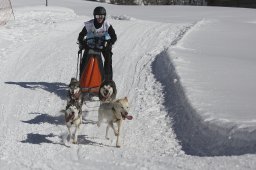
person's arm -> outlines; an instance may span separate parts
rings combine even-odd
[[[79,34],[78,39],[78,43],[80,44],[84,44],[84,37],[86,36],[87,32],[86,28],[85,26]]]
[[[111,38],[111,41],[110,39],[111,44],[114,44],[116,42],[117,38],[114,28],[113,28],[111,24],[108,30],[108,32]]]

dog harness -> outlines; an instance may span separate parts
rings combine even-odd
[[[71,125],[72,124],[77,120],[81,118],[81,114],[79,114],[77,118],[71,121]]]
[[[79,100],[79,98],[81,94],[81,90],[80,89],[77,93],[76,93],[71,94],[70,92],[69,96],[70,98],[75,100]]]

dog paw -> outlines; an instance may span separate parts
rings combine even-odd
[[[73,141],[73,144],[78,144],[78,142],[77,141]]]
[[[115,136],[118,136],[120,134],[118,132],[114,132]]]
[[[116,145],[117,148],[121,148],[121,145],[119,144]]]
[[[105,135],[105,139],[109,140],[110,138],[106,136]]]

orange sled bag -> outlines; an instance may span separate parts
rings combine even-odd
[[[99,54],[95,54],[91,55],[91,54],[88,55],[89,57],[87,61],[84,69],[80,78],[80,85],[82,92],[94,93],[98,93],[100,85],[101,85],[103,78],[103,66],[101,57],[100,52]]]

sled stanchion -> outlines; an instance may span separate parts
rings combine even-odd
[[[77,68],[76,79],[78,79],[79,70],[80,56],[81,54],[82,56],[82,52],[78,51],[77,64]]]

